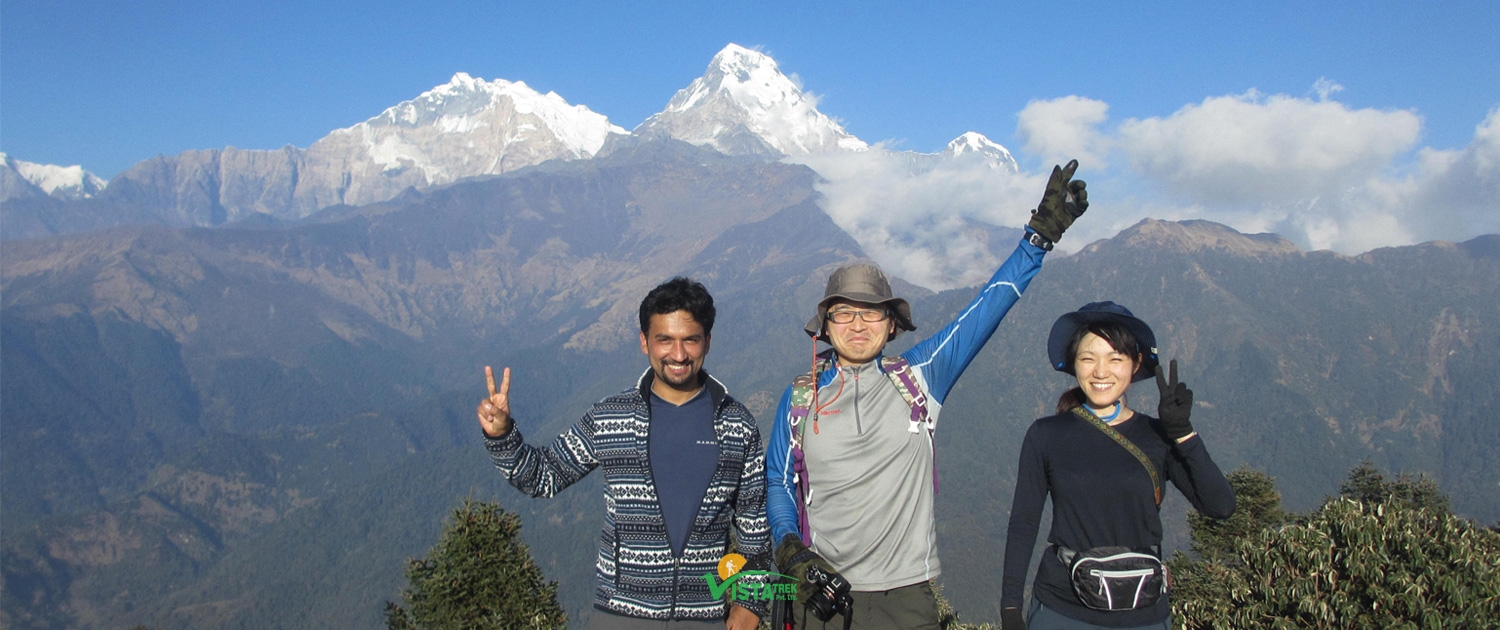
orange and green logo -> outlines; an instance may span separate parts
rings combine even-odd
[[[738,553],[728,553],[719,562],[717,580],[711,572],[703,575],[713,597],[720,599],[727,597],[729,601],[748,601],[795,600],[797,579],[788,576],[768,571],[744,570],[747,560]],[[763,575],[765,579],[754,579]],[[785,581],[776,581],[781,577]]]

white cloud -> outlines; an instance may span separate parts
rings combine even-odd
[[[972,221],[1020,227],[1039,198],[1052,164],[1075,156],[1083,165],[1078,177],[1088,180],[1092,207],[1069,231],[1058,249],[1070,252],[1149,217],[1168,220],[1208,219],[1247,233],[1275,232],[1305,247],[1354,254],[1377,248],[1439,239],[1459,241],[1500,231],[1500,107],[1476,127],[1473,141],[1460,151],[1417,148],[1423,122],[1417,114],[1402,110],[1355,109],[1328,99],[1342,87],[1324,78],[1303,98],[1249,93],[1209,98],[1166,116],[1127,120],[1111,127],[1106,103],[1076,96],[1030,103],[1018,116],[1018,132],[1030,154],[1045,158],[1043,173],[1013,173],[953,162],[928,172],[914,173],[907,156],[882,150],[812,155],[797,158],[823,175],[824,210],[890,272],[934,289],[976,284],[986,278],[999,262],[972,235]]]
[[[1331,95],[1343,90],[1343,86],[1325,77],[1320,77],[1320,79],[1314,83],[1312,90],[1319,96],[1319,102],[1327,101]]]
[[[1224,223],[1245,232],[1276,232],[1306,247],[1352,253],[1436,239],[1463,240],[1482,234],[1500,232],[1500,110],[1492,111],[1477,128],[1472,144],[1460,151],[1417,150],[1423,122],[1415,112],[1400,110],[1354,109],[1328,98],[1343,87],[1323,78],[1313,88],[1314,98],[1248,93],[1204,99],[1163,117],[1127,120],[1099,133],[1098,145],[1124,158],[1127,172],[1111,172],[1106,187],[1091,187],[1095,208],[1106,207],[1110,220],[1095,215],[1079,222],[1087,236],[1144,218],[1201,218]]]
[[[935,290],[976,284],[988,278],[1000,263],[971,232],[974,221],[1004,226],[1024,226],[1044,187],[1046,178],[992,168],[979,161],[949,160],[928,171],[913,170],[910,155],[876,149],[862,152],[833,152],[798,156],[794,159],[811,167],[825,179],[818,189],[824,196],[823,209],[837,224],[857,240],[869,255],[894,275]]]
[[[1104,102],[1076,96],[1070,96],[1052,100],[1030,102],[1018,115],[1018,134],[1024,141],[1023,149],[1029,153],[1039,156],[1047,163],[1061,163],[1074,158],[1092,168],[1106,167],[1105,154],[1109,151],[1110,143],[1097,127],[1107,119],[1108,105]]]
[[[1396,187],[1405,197],[1401,202],[1406,222],[1418,240],[1442,239],[1465,240],[1478,235],[1500,233],[1500,108],[1491,109],[1484,121],[1477,125],[1473,141],[1462,151],[1439,151],[1426,148],[1419,154],[1419,172],[1403,187]]]
[[[1243,95],[1208,98],[1198,105],[1187,105],[1166,118],[1129,119],[1118,127],[1118,145],[1128,156],[1132,170],[1163,183],[1194,200],[1207,204],[1282,203],[1338,193],[1389,166],[1394,158],[1412,149],[1421,131],[1421,118],[1409,111],[1350,110],[1339,102],[1309,100],[1280,95],[1263,97],[1253,91]]]

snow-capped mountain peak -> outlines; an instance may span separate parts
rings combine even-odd
[[[488,82],[459,71],[446,83],[423,93],[413,100],[403,102],[387,109],[382,114],[348,129],[353,130],[362,127],[435,127],[442,134],[464,134],[489,126],[493,121],[485,120],[487,114],[500,110],[502,116],[534,116],[576,157],[589,157],[598,151],[610,133],[625,134],[627,130],[609,123],[607,118],[582,105],[572,105],[554,92],[542,94],[520,81],[513,82],[500,79]],[[526,127],[528,122],[521,122],[519,127]]]
[[[801,91],[801,86],[782,73],[774,60],[765,54],[730,44],[712,59],[701,83],[695,82],[697,87],[684,102],[669,104],[669,111],[685,111],[716,89],[729,91],[741,105],[768,108],[783,102],[789,102],[795,105],[805,98]]]
[[[37,187],[50,196],[66,199],[88,198],[102,191],[107,185],[106,181],[83,169],[80,165],[64,166],[34,163],[13,159],[5,153],[0,153],[0,161],[12,169],[28,182]]]
[[[1005,147],[990,140],[985,136],[979,133],[971,131],[963,134],[949,143],[943,153],[948,157],[968,159],[979,158],[984,160],[994,168],[1004,168],[1017,173],[1020,168],[1010,152]]]
[[[774,59],[763,53],[730,43],[713,58],[704,74],[674,96],[663,111],[647,119],[633,132],[639,135],[665,135],[692,143],[712,146],[722,152],[732,154],[787,155],[842,150],[866,150],[868,145],[845,131],[839,124],[816,109],[817,98],[803,92],[797,82],[782,73]]]
[[[467,177],[503,173],[553,159],[584,159],[597,153],[610,135],[629,133],[583,105],[573,105],[554,92],[542,94],[522,82],[499,79],[487,81],[459,71],[450,80],[361,123],[334,131],[307,149],[312,161],[343,165],[338,170],[349,170],[345,184],[332,179],[340,203],[364,203],[383,200],[410,186],[422,187],[444,184]]]

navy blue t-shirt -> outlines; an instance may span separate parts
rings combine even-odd
[[[683,552],[695,518],[711,481],[719,459],[719,449],[714,427],[714,411],[712,398],[704,388],[697,396],[680,406],[672,404],[652,393],[649,438],[649,453],[651,470],[674,554],[680,556]]]

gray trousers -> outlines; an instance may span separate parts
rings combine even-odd
[[[937,630],[939,626],[939,616],[936,599],[929,583],[922,583],[885,591],[860,591],[850,592],[853,600],[851,630]],[[801,604],[794,604],[794,616],[799,630],[844,630],[844,616],[836,615],[826,622],[821,621]]]

